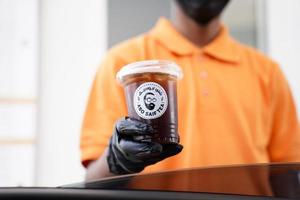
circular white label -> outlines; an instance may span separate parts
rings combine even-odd
[[[134,107],[136,112],[141,118],[146,119],[155,119],[163,115],[163,114],[166,110],[168,106],[168,99],[167,94],[163,87],[160,85],[154,82],[148,82],[141,84],[136,90],[134,94]]]

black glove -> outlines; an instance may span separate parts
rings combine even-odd
[[[111,173],[120,175],[123,174],[137,173],[142,171],[146,166],[154,164],[168,157],[173,156],[181,152],[183,146],[179,144],[161,144],[153,142],[143,141],[137,141],[136,137],[137,138],[141,137],[146,138],[150,138],[153,132],[153,128],[149,125],[140,121],[126,117],[126,118],[120,120],[116,123],[113,134],[110,141],[108,154],[107,159],[108,165]]]

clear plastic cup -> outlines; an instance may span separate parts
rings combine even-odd
[[[151,141],[163,144],[172,143],[179,143],[178,125],[177,102],[177,80],[182,78],[182,71],[174,62],[163,60],[149,60],[132,63],[125,66],[117,73],[117,81],[124,87],[128,112],[128,116],[150,124],[154,129],[154,133],[150,137],[140,136],[135,138],[136,140],[143,141]]]

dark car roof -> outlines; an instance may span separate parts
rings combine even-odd
[[[152,191],[190,192],[235,195],[239,195],[269,197],[278,197],[296,199],[300,199],[300,163],[279,163],[277,164],[266,164],[240,165],[217,167],[208,168],[186,169],[182,170],[147,174],[138,174],[109,178],[86,183],[82,183],[64,186],[60,188],[92,189],[119,190]]]

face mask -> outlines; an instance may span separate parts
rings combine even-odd
[[[208,24],[211,20],[220,15],[223,10],[229,1],[230,0],[176,0],[177,4],[180,6],[184,13],[195,21],[200,25],[204,26]]]

